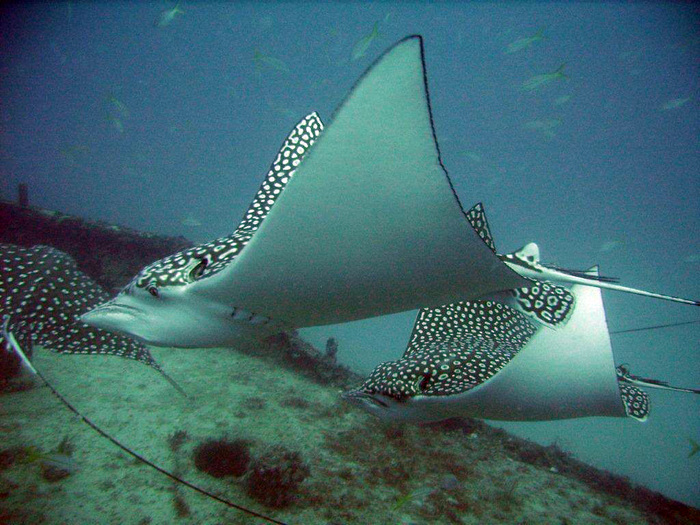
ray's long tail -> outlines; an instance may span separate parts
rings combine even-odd
[[[613,290],[637,295],[661,299],[679,303],[700,306],[700,301],[647,291],[621,285],[611,281],[596,279],[579,273],[574,271],[570,271],[543,266],[546,275],[546,279],[564,283],[578,284],[597,287],[603,289]]]
[[[616,368],[617,375],[619,380],[631,384],[642,387],[669,390],[679,392],[683,392],[696,394],[700,394],[700,389],[686,388],[673,386],[664,381],[632,375],[629,371],[629,367],[624,363]]]
[[[617,284],[616,279],[600,276],[584,271],[565,269],[540,263],[540,255],[538,246],[534,243],[529,243],[515,253],[499,255],[500,259],[517,273],[524,277],[541,281],[550,281],[562,284],[577,284],[649,297],[690,305],[700,306],[700,300],[694,300],[642,290]]]

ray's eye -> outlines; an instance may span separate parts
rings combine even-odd
[[[425,374],[422,379],[419,385],[419,389],[422,391],[428,390],[427,389],[430,381],[431,375],[429,374]]]
[[[160,295],[157,287],[156,286],[151,284],[147,287],[147,291],[154,297],[159,299]]]
[[[426,373],[414,383],[415,387],[416,389],[417,387],[417,393],[420,393],[426,391],[428,387],[431,377],[430,373]]]
[[[199,279],[203,274],[208,262],[206,258],[204,258],[195,266],[194,266],[190,272],[189,276],[192,281]]]

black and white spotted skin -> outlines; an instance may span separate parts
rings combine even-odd
[[[616,284],[616,279],[589,275],[582,271],[568,270],[545,265],[540,262],[540,254],[538,246],[531,242],[515,252],[507,254],[498,254],[482,204],[478,203],[465,214],[466,218],[487,246],[507,265],[521,276],[531,281],[533,285],[502,292],[485,298],[504,302],[534,320],[551,328],[558,328],[564,325],[570,317],[575,306],[574,297],[568,289],[554,282],[568,285],[580,284],[662,299],[685,304],[700,305],[700,301],[696,301],[627,287]]]
[[[378,366],[358,390],[364,395],[373,396],[377,394],[390,397],[399,402],[415,396],[450,396],[460,394],[488,380],[506,365],[528,341],[537,329],[522,314],[502,304],[488,301],[475,301],[458,303],[434,309],[422,309],[418,315],[408,347],[400,360],[384,363]]]
[[[538,333],[548,330],[509,306],[491,301],[470,301],[419,311],[407,349],[401,359],[383,363],[376,367],[359,388],[345,393],[344,398],[382,419],[405,421],[432,421],[458,416],[464,411],[469,415],[473,402],[479,398],[469,397],[474,389],[483,385],[488,388],[490,380],[496,380],[498,376]],[[624,415],[644,422],[649,412],[649,397],[633,384],[700,394],[700,390],[678,388],[659,381],[632,376],[626,367],[621,365],[617,370],[616,386],[619,393],[619,411],[624,407]],[[527,397],[521,397],[520,390],[527,391],[527,378],[519,377],[516,388],[512,383],[507,389],[517,389],[515,407],[499,409],[498,413],[507,414],[506,419],[519,419],[519,405],[527,405]],[[588,322],[579,320],[572,329],[574,334],[580,334],[580,329],[588,329]],[[530,357],[537,359],[538,352],[530,352]],[[587,357],[589,347],[580,349]],[[527,420],[531,417],[526,411],[522,417]],[[535,403],[535,410],[540,410],[541,405]],[[590,314],[582,314],[587,321]],[[546,419],[547,409],[541,418]],[[605,322],[601,311],[601,323]],[[614,393],[610,398],[614,405]],[[581,335],[571,335],[575,339]],[[563,339],[571,343],[573,339]]]
[[[146,267],[113,299],[104,303],[82,317],[87,323],[109,330],[128,332],[132,337],[157,346],[197,347],[218,346],[224,341],[255,337],[283,329],[284,319],[272,319],[263,312],[253,312],[229,302],[225,294],[218,294],[218,277],[241,253],[252,238],[300,164],[302,159],[322,132],[323,124],[315,112],[300,121],[289,134],[272,164],[253,201],[235,232],[228,236],[187,249],[155,262]]]
[[[22,348],[28,351],[36,344],[54,352],[66,354],[93,354],[112,355],[135,360],[154,368],[162,373],[161,369],[145,346],[127,337],[88,326],[80,321],[80,316],[91,308],[105,301],[109,296],[99,285],[78,269],[74,260],[67,254],[49,246],[35,246],[27,248],[6,244],[0,245],[0,319],[8,320],[7,329],[15,338]],[[0,334],[0,343],[5,344],[4,338]]]
[[[532,319],[552,328],[557,328],[566,323],[573,310],[575,303],[573,295],[565,288],[544,280],[547,276],[543,273],[536,279],[524,275],[533,285],[506,291],[488,298],[507,304]],[[516,265],[512,266],[515,271],[525,267],[532,271],[539,259],[539,253],[535,244],[527,245],[533,247],[535,251],[502,255],[497,253],[495,243],[491,234],[483,205],[479,202],[466,213],[467,219],[483,241],[502,260],[507,263],[514,260],[523,261],[523,266]]]
[[[171,286],[181,286],[210,277],[220,271],[238,255],[252,237],[293,175],[305,154],[322,132],[323,124],[316,113],[312,113],[300,121],[294,128],[285,141],[241,222],[233,234],[182,251],[155,262],[144,268],[128,286],[156,290]]]
[[[627,384],[620,380],[618,384],[625,409],[627,415],[639,421],[646,421],[649,415],[650,407],[649,396],[642,390],[632,385]]]
[[[532,286],[516,289],[511,291],[518,306],[519,311],[549,326],[557,327],[567,321],[570,316],[575,305],[574,297],[566,288],[544,281],[533,281]]]
[[[483,246],[488,228],[484,219],[482,232],[467,227],[464,220],[479,214],[465,214],[440,157],[427,89],[422,38],[415,34],[395,44],[368,69],[338,108],[329,127],[319,136],[323,127],[314,113],[302,121],[289,136],[241,225],[231,236],[175,254],[146,267],[116,298],[83,316],[84,321],[94,326],[125,333],[153,345],[185,347],[229,346],[248,336],[258,339],[271,328],[309,327],[350,321],[459,300],[489,299],[491,294],[528,286],[528,281],[497,257],[491,246]],[[538,309],[539,295],[530,315],[562,309],[546,300]],[[557,313],[541,317],[541,322],[553,324],[567,316]]]
[[[428,347],[432,348],[448,346],[463,348],[467,348],[479,341],[489,341],[495,343],[500,351],[515,352],[526,343],[535,332],[535,328],[523,315],[501,303],[490,301],[462,302],[431,309],[421,309],[417,317],[404,357],[407,357]]]

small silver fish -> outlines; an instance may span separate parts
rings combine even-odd
[[[558,69],[551,73],[536,75],[525,81],[521,86],[524,91],[532,91],[547,85],[556,80],[567,78],[563,71],[566,64],[562,64]]]
[[[556,106],[560,106],[566,104],[571,99],[571,95],[563,95],[554,100],[554,105]]]
[[[378,26],[378,22],[375,22],[371,33],[363,37],[357,42],[353,48],[351,56],[353,62],[363,57],[372,43],[379,37]]]
[[[194,216],[190,214],[182,218],[181,223],[183,225],[189,227],[198,227],[202,226],[202,222],[199,220]]]
[[[681,107],[691,100],[690,96],[683,98],[679,98],[670,100],[661,105],[661,110],[666,111],[676,109]]]
[[[511,54],[521,50],[530,47],[534,43],[541,40],[545,39],[544,32],[544,28],[542,28],[533,35],[529,37],[522,38],[508,44],[505,54]]]
[[[554,130],[562,124],[562,120],[558,118],[552,119],[546,119],[531,121],[524,124],[523,127],[526,129],[542,133],[546,138],[553,138],[556,134]]]
[[[157,19],[155,21],[153,26],[160,28],[168,26],[175,19],[176,15],[180,14],[184,14],[184,11],[179,8],[180,3],[178,2],[173,8],[167,9],[161,12]]]
[[[253,59],[255,67],[258,72],[266,68],[272,69],[284,73],[289,73],[290,71],[289,67],[281,60],[262,53],[257,49],[255,49]]]

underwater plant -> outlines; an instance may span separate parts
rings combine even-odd
[[[261,503],[273,508],[281,508],[290,504],[296,497],[298,486],[310,475],[310,470],[298,452],[291,451],[279,445],[269,447],[260,457],[254,461],[248,478],[246,487],[248,495]]]
[[[197,469],[217,478],[229,476],[238,477],[242,476],[247,470],[250,462],[250,456],[248,443],[244,440],[238,440],[230,441],[226,439],[219,439],[206,441],[197,446],[193,453],[195,465]]]
[[[41,474],[42,478],[49,482],[58,481],[71,475],[77,470],[77,466],[72,457],[74,446],[69,437],[65,436],[53,452],[43,452],[40,447],[34,445],[18,446],[0,451],[0,470],[6,470],[16,464],[38,464],[41,470]]]

